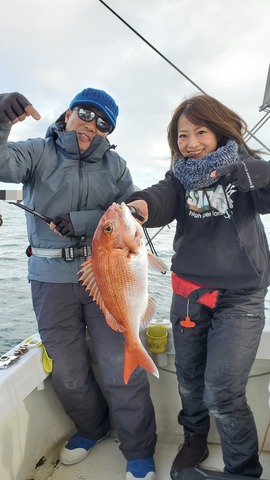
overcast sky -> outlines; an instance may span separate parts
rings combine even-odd
[[[41,2],[34,0],[10,0],[2,3],[0,38],[1,92],[17,91],[25,95],[43,117],[38,123],[31,118],[13,127],[10,139],[15,141],[39,136],[44,137],[47,127],[65,110],[76,93],[87,87],[104,89],[115,98],[120,110],[117,127],[108,140],[117,145],[117,151],[127,162],[136,184],[142,188],[158,181],[168,169],[170,161],[167,140],[167,127],[173,111],[182,100],[199,92],[194,86],[167,63],[106,8],[99,0],[48,0]],[[106,0],[107,4],[203,90],[236,111],[245,119],[250,129],[263,117],[264,112],[258,112],[263,100],[270,59],[270,31],[269,27],[270,0]],[[256,135],[270,148],[270,120]],[[251,141],[250,146],[260,148],[258,144]],[[6,184],[0,183],[0,189],[6,188]]]

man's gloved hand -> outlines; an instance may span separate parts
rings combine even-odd
[[[52,223],[56,226],[55,229],[61,235],[67,237],[74,236],[75,232],[73,225],[70,218],[70,214],[64,214],[66,215],[57,216],[54,220],[53,218]]]
[[[252,157],[245,158],[245,159],[224,167],[218,167],[216,170],[216,175],[221,176],[226,176],[227,181],[237,187],[240,191],[245,192],[256,189],[263,188],[270,186],[270,162],[262,160]]]
[[[39,113],[35,109],[29,101],[21,94],[17,92],[13,92],[11,93],[6,93],[0,94],[0,123],[14,124],[19,121],[23,121],[26,117],[31,115],[35,120],[39,120],[41,118]]]

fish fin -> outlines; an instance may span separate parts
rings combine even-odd
[[[127,384],[132,373],[138,365],[140,366],[154,375],[159,379],[159,372],[155,364],[143,346],[137,349],[131,348],[126,343],[125,350],[124,373],[124,383]]]
[[[104,314],[105,318],[105,319],[107,323],[112,329],[116,331],[123,332],[125,331],[125,328],[120,324],[117,321],[106,308],[105,306],[103,311],[103,308],[102,310]]]
[[[86,275],[92,273],[93,273],[92,264],[92,259],[90,256],[86,261],[81,264],[81,267],[83,267],[79,270],[78,275],[82,273],[80,280],[83,280]]]
[[[148,262],[150,267],[159,272],[163,273],[169,270],[168,266],[158,257],[149,252],[147,253],[148,257]]]
[[[101,309],[105,308],[96,280],[93,270],[91,257],[82,264],[82,268],[79,270],[78,274],[82,274],[81,275],[79,280],[82,281],[82,286],[85,286],[87,291],[91,292],[88,294],[94,297],[93,298],[100,307]]]
[[[80,279],[83,283],[81,284],[87,288],[85,289],[90,291],[89,295],[91,295],[96,302],[98,304],[104,315],[107,323],[113,330],[123,332],[124,328],[119,324],[107,309],[105,305],[99,289],[96,280],[95,276],[93,271],[91,258],[88,258],[82,265],[83,268],[77,273],[82,273]]]
[[[140,324],[140,328],[141,330],[147,327],[147,326],[153,317],[155,312],[156,304],[156,303],[153,297],[149,297],[148,302],[147,308],[144,314],[141,319]]]

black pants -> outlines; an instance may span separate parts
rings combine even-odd
[[[253,416],[246,399],[246,387],[249,374],[255,359],[264,325],[264,301],[266,290],[249,291],[245,290],[237,291],[227,291],[220,295],[217,305],[213,310],[195,302],[188,305],[187,299],[173,293],[171,316],[176,356],[175,361],[180,394],[182,405],[178,420],[187,430],[201,434],[208,434],[210,424],[209,414],[215,418],[217,427],[221,440],[225,468],[227,472],[260,477],[262,470],[258,457],[258,438]],[[188,308],[191,319],[197,324],[192,329],[181,326],[180,321],[186,317]]]
[[[149,384],[145,370],[138,366],[133,373],[126,386],[123,381],[124,349],[124,335],[113,330],[108,326],[100,309],[81,285],[77,284],[56,284],[31,281],[33,304],[37,319],[40,336],[49,356],[53,359],[52,384],[66,412],[75,423],[78,433],[92,439],[98,439],[104,436],[110,428],[108,404],[121,442],[120,448],[127,459],[139,459],[148,457],[154,454],[156,442],[156,426],[153,405],[150,397]],[[91,355],[86,340],[86,326],[91,339],[101,374],[106,400],[103,395],[93,372]]]

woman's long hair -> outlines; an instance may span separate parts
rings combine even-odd
[[[233,139],[239,144],[243,144],[251,156],[259,156],[260,150],[254,150],[249,148],[244,140],[243,136],[247,131],[247,124],[240,116],[217,100],[209,95],[196,95],[183,101],[175,110],[168,128],[168,141],[171,153],[171,159],[172,163],[177,158],[182,157],[177,143],[178,137],[178,120],[183,113],[189,121],[195,125],[204,126],[216,134],[219,141],[218,146],[224,145],[228,139]]]

